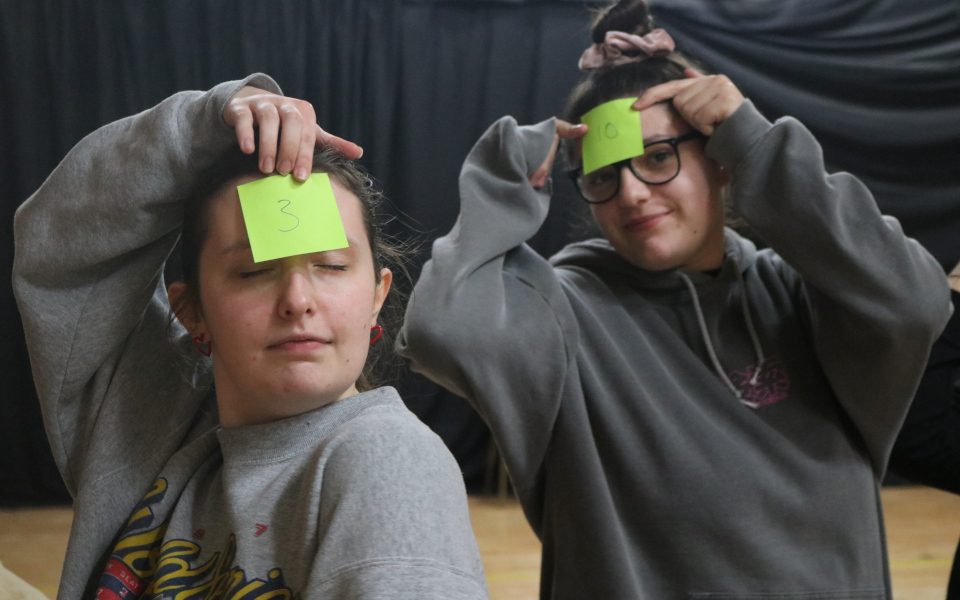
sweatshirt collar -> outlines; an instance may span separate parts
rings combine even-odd
[[[740,289],[740,302],[745,324],[755,352],[757,366],[747,385],[756,385],[764,366],[765,356],[753,319],[753,309],[750,305],[744,274],[756,262],[757,250],[753,243],[727,228],[725,232],[725,254],[719,273],[713,274],[676,269],[660,272],[647,271],[634,266],[619,254],[605,238],[597,238],[569,245],[551,258],[551,263],[558,268],[584,269],[612,279],[620,279],[641,292],[675,290],[691,297],[699,330],[711,365],[717,376],[736,398],[745,405],[755,408],[735,386],[725,372],[712,340],[700,300],[700,294],[720,286],[725,288],[734,285]]]
[[[229,465],[248,464],[262,464],[281,461],[313,448],[338,427],[351,420],[370,407],[381,405],[404,406],[394,387],[381,387],[345,398],[311,411],[272,422],[229,428],[219,428],[217,432],[225,463]]]
[[[683,289],[685,285],[680,268],[657,272],[648,271],[635,266],[620,255],[606,239],[601,237],[570,244],[553,256],[549,261],[557,268],[582,268],[603,275],[610,275],[623,278],[637,288],[643,290],[658,290]],[[690,271],[682,271],[696,286],[708,286],[712,284],[726,282],[737,277],[737,271],[742,275],[755,263],[757,251],[753,243],[727,227],[724,240],[725,248],[724,258],[720,272],[716,275]]]

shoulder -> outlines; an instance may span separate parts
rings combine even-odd
[[[482,568],[471,528],[464,484],[458,466],[440,438],[422,423],[398,401],[367,406],[332,432],[323,469],[318,521],[321,543],[315,562],[315,572],[324,574],[325,586],[339,591],[343,585],[353,589],[380,589],[381,584],[397,593],[391,597],[434,597],[417,593],[398,593],[401,579],[419,580],[435,591],[463,587],[482,591]],[[474,594],[461,596],[454,594],[446,597],[478,597]]]
[[[801,307],[807,306],[805,282],[796,270],[771,248],[755,250],[748,264],[738,266],[742,269],[744,284],[752,303],[758,306],[766,306],[770,309],[775,309],[783,315],[795,313]]]
[[[441,439],[402,404],[397,397],[396,401],[368,406],[333,431],[327,445],[328,456],[324,470],[325,485],[361,487],[371,491],[377,489],[386,494],[403,489],[409,491],[415,489],[422,493],[430,493],[441,488],[452,488],[463,493],[462,476],[455,460]]]

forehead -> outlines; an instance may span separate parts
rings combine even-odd
[[[689,128],[677,112],[667,103],[659,103],[639,111],[644,140],[674,136]]]
[[[256,176],[245,176],[228,182],[223,188],[211,197],[208,216],[209,223],[206,243],[219,247],[228,247],[248,239],[236,186],[261,178]],[[335,178],[331,176],[330,181],[347,238],[358,243],[362,247],[366,247],[367,237],[367,229],[360,201],[354,193],[344,186]]]

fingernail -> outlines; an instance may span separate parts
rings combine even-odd
[[[261,162],[261,171],[265,173],[271,173],[274,168],[274,162],[272,158],[264,158]]]
[[[297,180],[301,181],[305,181],[308,177],[309,173],[307,169],[302,167],[296,169],[294,176]]]
[[[292,163],[288,160],[284,160],[280,162],[280,163],[277,169],[278,172],[282,174],[286,174],[290,172],[292,168]]]

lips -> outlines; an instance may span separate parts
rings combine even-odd
[[[275,342],[267,346],[268,350],[299,351],[311,351],[330,343],[330,341],[324,338],[308,334],[294,334],[280,339]]]
[[[669,210],[664,210],[659,212],[632,217],[625,222],[624,229],[636,232],[648,230],[658,225],[663,219],[673,212]]]

